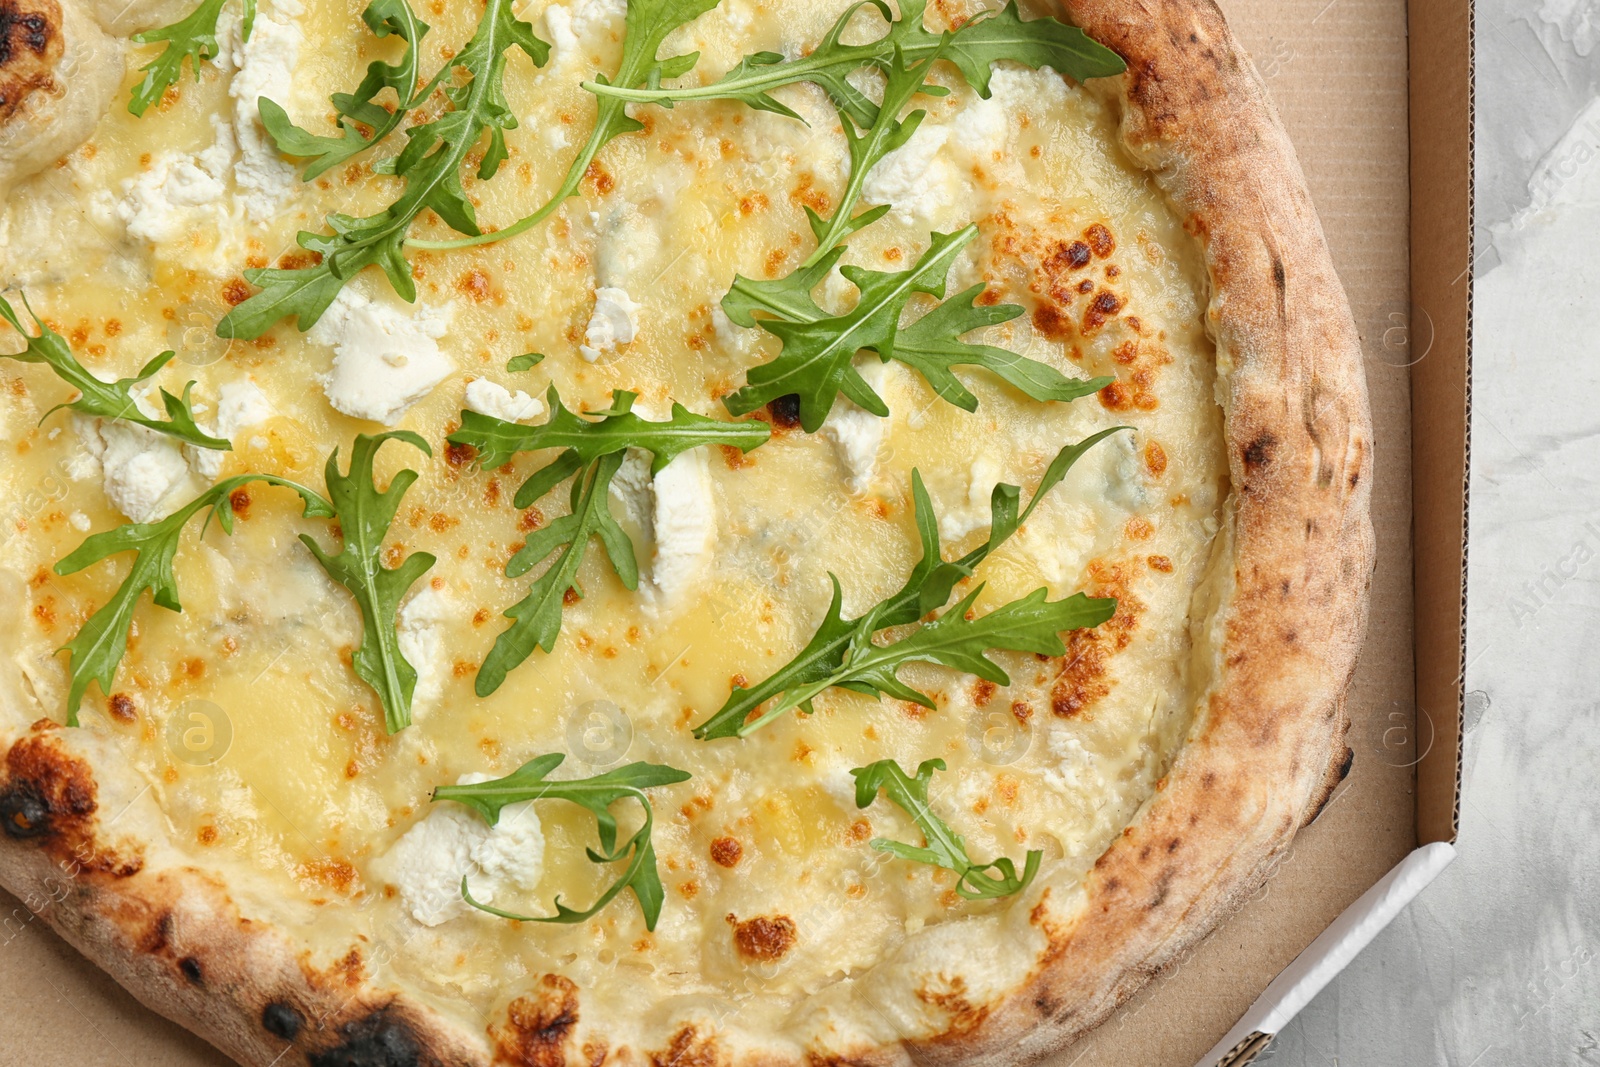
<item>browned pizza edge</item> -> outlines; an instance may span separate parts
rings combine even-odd
[[[1045,900],[1032,916],[1050,943],[1030,981],[1001,1002],[977,1007],[938,1038],[912,1044],[917,1064],[1012,1064],[1035,1059],[1078,1039],[1241,906],[1261,886],[1298,831],[1314,819],[1352,763],[1345,698],[1364,634],[1376,544],[1370,518],[1372,431],[1359,337],[1293,146],[1252,63],[1211,0],[1061,0],[1066,17],[1121,54],[1130,68],[1123,77],[1093,86],[1121,106],[1125,146],[1159,181],[1202,246],[1212,286],[1208,326],[1217,345],[1233,496],[1234,589],[1220,610],[1222,675],[1161,789],[1090,873],[1085,907],[1059,916]]]

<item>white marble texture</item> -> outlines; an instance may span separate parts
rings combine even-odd
[[[1459,859],[1281,1035],[1261,1062],[1287,1067],[1340,1064],[1386,1067],[1600,1064],[1600,278],[1600,0],[1477,0],[1478,184],[1476,311],[1465,776]]]

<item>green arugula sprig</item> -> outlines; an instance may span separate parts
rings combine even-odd
[[[689,773],[669,767],[638,762],[583,780],[550,781],[545,777],[563,762],[564,755],[557,753],[537,757],[506,777],[478,784],[439,787],[432,800],[452,800],[472,808],[491,825],[496,824],[505,805],[521,802],[557,799],[581,805],[596,817],[600,849],[586,848],[586,854],[593,863],[606,865],[629,861],[623,873],[587,908],[579,910],[565,906],[558,895],[554,900],[555,916],[528,916],[491,907],[472,899],[465,876],[462,882],[463,897],[472,907],[514,921],[571,924],[583,922],[603,909],[625,888],[634,892],[649,931],[655,929],[665,897],[652,844],[653,808],[643,790],[681,783],[692,778]],[[619,845],[617,821],[609,809],[615,802],[628,799],[636,801],[644,811],[643,826]]]
[[[859,809],[865,809],[875,801],[880,790],[893,803],[908,813],[924,835],[927,845],[920,847],[885,838],[872,839],[871,848],[900,858],[952,870],[960,876],[956,888],[959,895],[970,900],[995,899],[1019,893],[1031,883],[1039,869],[1044,852],[1030,849],[1020,878],[1011,859],[1002,857],[984,864],[971,860],[962,837],[931,810],[928,793],[933,773],[947,769],[943,759],[923,761],[914,777],[908,776],[894,760],[884,760],[850,771],[856,780],[856,802]]]
[[[163,52],[140,70],[146,75],[132,91],[127,110],[140,118],[181,77],[185,60],[191,63],[195,79],[199,81],[201,64],[216,59],[220,47],[217,37],[217,24],[222,10],[230,0],[203,0],[190,15],[175,24],[134,34],[130,40],[138,44],[166,43]],[[242,40],[249,41],[257,9],[256,0],[242,0]]]
[[[805,81],[819,85],[858,126],[867,127],[875,121],[877,106],[849,82],[848,75],[866,66],[887,67],[898,50],[909,61],[917,64],[937,54],[956,65],[972,89],[988,99],[992,64],[1007,59],[1035,68],[1047,66],[1081,81],[1120,74],[1126,69],[1123,59],[1076,28],[1051,17],[1023,21],[1014,0],[996,14],[974,18],[955,31],[948,47],[922,24],[927,0],[900,0],[901,17],[896,20],[886,0],[864,0],[848,8],[814,51],[791,61],[779,53],[765,52],[749,56],[720,79],[707,85],[670,88],[587,82],[585,87],[603,98],[631,103],[651,103],[669,107],[679,103],[728,100],[798,119],[802,117],[770,95],[777,88]],[[860,11],[873,7],[889,25],[883,37],[861,44],[843,44],[843,35]]]
[[[519,48],[538,66],[548,61],[549,45],[512,13],[513,0],[489,0],[472,39],[448,64],[448,70],[466,72],[467,81],[443,88],[450,107],[436,120],[407,129],[408,144],[393,161],[392,172],[406,182],[403,194],[389,207],[375,215],[359,218],[337,213],[327,216],[332,235],[301,231],[299,245],[322,256],[319,264],[298,269],[264,268],[247,271],[245,277],[261,290],[231,310],[216,327],[219,337],[254,339],[285,317],[295,317],[304,331],[317,321],[351,278],[368,266],[380,266],[396,292],[409,302],[416,299],[415,279],[402,247],[415,218],[430,208],[457,232],[480,235],[474,207],[464,191],[462,166],[488,135],[488,143],[476,172],[479,181],[492,179],[508,155],[504,134],[517,126],[503,87],[510,49]]]
[[[664,79],[685,75],[698,61],[698,52],[661,60],[657,56],[664,41],[673,31],[715,7],[720,0],[630,0],[627,6],[622,58],[613,80],[600,75],[594,84],[634,87],[657,85]],[[431,250],[458,249],[513,238],[540,224],[580,189],[583,180],[599,152],[615,138],[644,129],[644,125],[626,113],[626,101],[601,96],[592,132],[573,160],[558,191],[535,212],[506,227],[487,234],[438,241],[413,239],[407,242],[410,247]]]
[[[1048,602],[1048,590],[1044,588],[982,616],[973,617],[974,605],[985,587],[982,583],[950,609],[903,638],[888,645],[877,645],[872,638],[884,628],[871,612],[848,628],[842,618],[840,585],[833,578],[834,596],[822,630],[848,633],[844,662],[828,675],[785,692],[762,715],[746,724],[740,732],[754,731],[794,708],[810,707],[815,697],[835,686],[876,697],[887,696],[932,708],[936,706],[929,697],[898,680],[898,670],[909,663],[925,663],[955,668],[1000,685],[1011,684],[1005,671],[986,656],[989,651],[1002,650],[1058,656],[1066,651],[1060,632],[1101,625],[1115,614],[1116,600],[1076,594],[1062,601]]]
[[[975,225],[951,235],[933,233],[930,247],[913,267],[903,272],[881,272],[851,265],[840,271],[860,291],[856,306],[837,316],[824,311],[811,295],[846,254],[842,240],[885,215],[887,205],[854,215],[869,172],[891,152],[905,144],[926,116],[920,109],[898,119],[899,112],[916,94],[938,95],[943,91],[924,83],[924,72],[942,53],[938,50],[915,66],[908,66],[898,46],[887,67],[883,102],[871,127],[860,133],[848,111],[839,109],[851,157],[851,176],[830,221],[806,208],[819,247],[791,275],[771,281],[737,276],[722,305],[732,323],[747,327],[759,326],[784,342],[778,358],[749,370],[745,387],[723,399],[730,413],[742,416],[788,394],[799,395],[801,425],[809,434],[820,428],[841,392],[864,409],[885,418],[890,410],[852,364],[859,351],[875,351],[883,362],[898,360],[920,373],[941,398],[968,411],[976,410],[979,400],[951,372],[955,366],[982,366],[1035,400],[1069,402],[1098,391],[1114,379],[1071,379],[1048,365],[996,347],[962,341],[970,332],[1014,319],[1025,312],[1017,305],[978,306],[976,301],[986,288],[982,283],[935,307],[903,330],[899,323],[909,303],[918,292],[943,301],[948,271],[961,250],[979,234]],[[946,33],[940,47],[948,47],[955,38]]]
[[[557,558],[533,583],[527,596],[504,612],[513,624],[501,634],[477,674],[475,689],[484,698],[497,690],[509,672],[527,659],[536,647],[551,652],[561,629],[566,592],[584,595],[576,577],[591,537],[598,536],[614,571],[627,589],[638,589],[639,574],[632,543],[610,511],[609,487],[630,447],[653,453],[653,474],[683,452],[704,445],[727,445],[747,452],[766,442],[771,428],[760,421],[729,423],[695,415],[676,403],[667,422],[647,422],[631,411],[637,394],[617,390],[611,408],[582,417],[565,408],[553,386],[548,394],[551,417],[538,427],[511,423],[469,411],[462,412],[462,429],[449,437],[450,442],[474,447],[484,467],[498,467],[519,452],[561,448],[560,456],[528,478],[515,496],[516,507],[525,508],[571,477],[570,512],[534,532],[507,564],[507,577],[521,577],[556,552]]]
[[[841,618],[842,595],[837,579],[833,578],[833,598],[824,621],[802,652],[768,679],[750,688],[736,687],[720,710],[695,728],[694,735],[703,740],[748,736],[794,706],[811,712],[811,698],[833,684],[876,695],[883,688],[875,683],[886,669],[892,681],[894,663],[869,650],[870,638],[879,631],[916,622],[947,603],[957,584],[968,577],[1024,524],[1050,490],[1064,479],[1079,459],[1097,444],[1127,427],[1108,429],[1061,450],[1051,463],[1026,509],[1021,509],[1019,488],[998,483],[991,496],[991,528],[988,540],[955,562],[942,557],[936,516],[919,472],[913,472],[914,515],[923,555],[900,590],[852,621]],[[952,619],[937,640],[955,635],[954,654],[968,655],[976,644],[992,636],[1009,638],[1002,628],[1019,625],[1018,635],[1031,643],[1042,643],[1043,636],[1028,619],[1037,618],[1040,625],[1054,625],[1057,620],[1077,626],[1099,624],[1081,621],[1115,609],[1114,601],[1072,599],[1057,605],[1031,605],[975,630],[964,630]],[[858,681],[850,676],[853,667],[871,667],[878,672]],[[949,653],[930,636],[928,650],[943,656]],[[998,681],[999,668],[989,663],[985,677]],[[915,652],[924,646],[908,645],[901,653]],[[977,658],[988,664],[982,649],[976,649]],[[773,707],[758,715],[754,714],[770,701]],[[939,621],[958,613],[954,608]],[[963,645],[963,633],[972,640]]]
[[[382,493],[376,487],[373,470],[375,455],[387,440],[409,443],[431,457],[432,451],[425,440],[411,431],[394,431],[375,436],[359,435],[354,442],[347,474],[339,471],[337,447],[328,459],[324,473],[333,514],[343,534],[343,546],[337,555],[327,552],[308,534],[300,537],[329,575],[354,595],[363,618],[363,637],[353,656],[354,672],[379,695],[390,735],[409,726],[417,672],[400,651],[395,621],[401,599],[437,560],[425,551],[411,554],[392,569],[382,563],[383,542],[405,494],[420,475],[408,468],[397,473]]]
[[[842,243],[848,236],[882,218],[892,207],[884,204],[859,214],[854,213],[871,170],[884,158],[910,140],[927,115],[920,108],[900,119],[900,111],[918,95],[947,96],[948,90],[923,80],[933,58],[908,66],[902,53],[896,50],[886,71],[883,102],[870,126],[862,130],[844,109],[839,112],[850,159],[850,176],[833,215],[826,221],[808,205],[805,210],[818,247],[792,274],[780,279],[750,279],[740,274],[722,303],[725,311],[734,323],[747,327],[759,325],[754,313],[760,312],[797,322],[820,312],[809,295],[844,254]]]
[[[88,415],[134,423],[175,439],[207,449],[222,451],[232,450],[230,441],[209,435],[198,426],[191,405],[192,381],[186,384],[180,397],[161,389],[160,394],[169,419],[165,421],[146,416],[139,408],[132,394],[132,389],[150,380],[175,357],[175,352],[168,351],[152,359],[134,377],[107,383],[97,378],[77,360],[64,338],[49,328],[32,310],[24,295],[23,304],[39,331],[36,335],[26,329],[10,303],[0,296],[0,317],[13,326],[27,341],[27,348],[21,353],[2,353],[0,357],[22,362],[48,365],[61,380],[79,391],[80,397],[51,409],[44,417],[63,407]]]
[[[850,8],[810,54],[792,62],[773,52],[752,54],[720,80],[709,86],[667,89],[661,82],[688,74],[698,61],[698,52],[658,59],[659,50],[669,33],[715,7],[717,0],[634,0],[628,5],[623,56],[615,77],[599,76],[582,84],[600,100],[595,126],[574,160],[558,193],[532,214],[490,234],[443,241],[409,240],[410,247],[444,251],[512,238],[540,224],[576,191],[600,150],[617,137],[644,128],[624,110],[629,103],[654,103],[668,108],[679,102],[729,100],[799,119],[799,114],[770,95],[778,87],[808,81],[819,84],[861,130],[876,123],[879,107],[850,83],[847,76],[865,66],[888,67],[898,49],[909,63],[921,65],[937,55],[954,63],[974,89],[988,98],[992,64],[1006,58],[1034,67],[1047,65],[1081,80],[1121,73],[1126,67],[1120,58],[1076,29],[1052,18],[1023,21],[1013,3],[995,16],[975,18],[949,35],[930,32],[922,24],[927,0],[903,0],[898,21],[885,0],[864,0]],[[859,10],[873,6],[890,25],[884,37],[866,44],[844,45],[841,38]]]
[[[653,453],[652,474],[658,473],[681,453],[706,444],[728,445],[747,452],[768,441],[771,426],[759,421],[728,422],[697,415],[674,402],[669,420],[658,422],[647,421],[631,410],[637,395],[616,390],[611,409],[582,416],[566,408],[553,385],[546,391],[550,414],[544,423],[532,425],[510,422],[468,410],[461,412],[461,428],[447,439],[452,443],[471,446],[478,454],[478,463],[489,470],[503,465],[519,453],[561,448],[559,460],[535,473],[518,490],[514,502],[517,508],[525,508],[577,471],[603,457],[635,446]]]
[[[395,35],[406,43],[407,48],[397,64],[373,60],[354,94],[336,93],[330,98],[338,115],[339,136],[316,135],[292,123],[282,105],[262,96],[257,107],[265,128],[282,154],[308,160],[301,177],[308,182],[381,142],[398,129],[411,111],[428,98],[454,66],[446,65],[422,91],[416,91],[420,77],[420,43],[431,28],[419,19],[406,0],[373,0],[364,10],[362,19],[379,39]],[[395,105],[392,110],[376,100],[385,89],[394,91]]]
[[[72,641],[61,650],[69,654],[68,726],[78,726],[78,710],[90,682],[97,682],[103,694],[109,696],[118,666],[126,652],[134,610],[147,589],[157,605],[174,612],[182,611],[173,565],[183,529],[192,517],[208,509],[207,524],[214,516],[224,532],[231,535],[233,520],[231,493],[248,484],[259,482],[291,489],[302,498],[304,517],[333,517],[333,507],[314,490],[273,475],[246,474],[221,481],[166,518],[150,523],[130,524],[88,537],[81,546],[55,565],[57,575],[73,574],[116,554],[136,552],[133,566],[113,597],[90,617]]]

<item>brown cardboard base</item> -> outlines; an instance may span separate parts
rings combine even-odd
[[[1356,759],[1351,775],[1315,825],[1302,834],[1262,893],[1175,968],[1142,991],[1102,1029],[1052,1062],[1059,1064],[1189,1067],[1224,1035],[1266,985],[1345,908],[1415,846],[1414,763],[1438,731],[1414,715],[1410,363],[1425,356],[1433,333],[1426,314],[1410,308],[1407,5],[1401,0],[1227,0],[1222,4],[1262,72],[1300,153],[1365,343],[1376,431],[1377,469],[1374,504],[1379,550],[1368,641],[1350,698]],[[180,1028],[147,1012],[69,949],[10,897],[0,893],[0,977],[7,1009],[0,1013],[0,1066],[65,1067],[90,1062],[222,1067],[226,1060]]]

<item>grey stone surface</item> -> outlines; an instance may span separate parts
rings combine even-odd
[[[1458,860],[1278,1038],[1264,1061],[1278,1067],[1337,1064],[1388,1067],[1600,1064],[1600,653],[1600,266],[1600,0],[1477,0],[1477,267],[1471,506],[1465,784]]]

